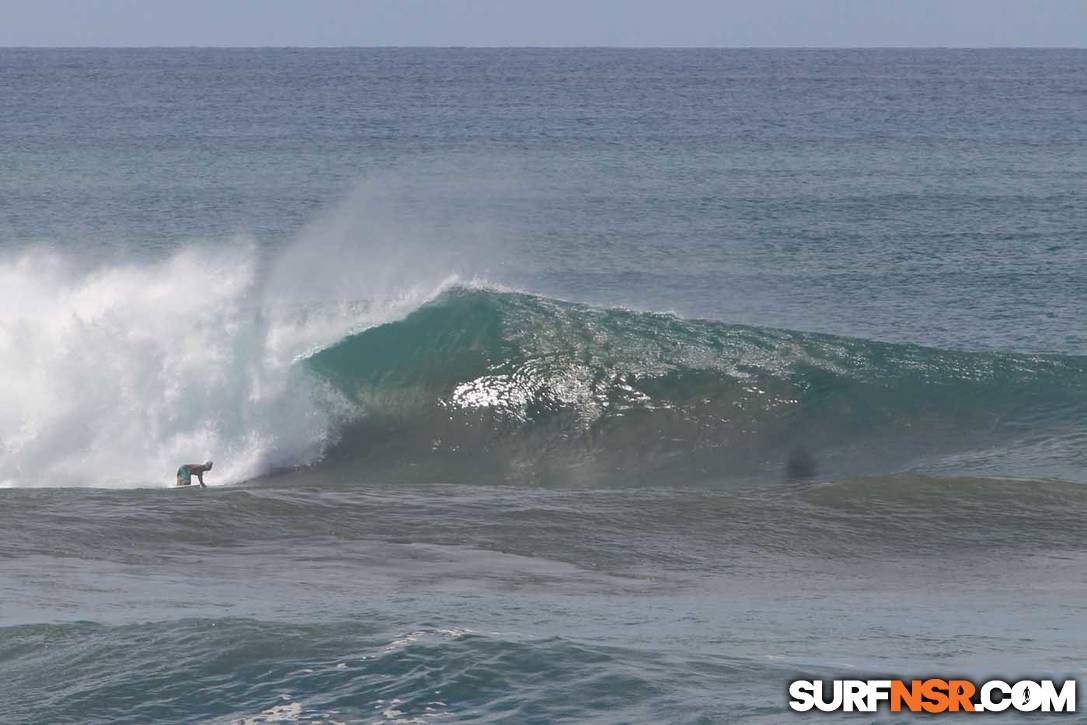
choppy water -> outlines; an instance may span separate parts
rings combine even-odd
[[[1082,671],[1087,414],[1086,51],[146,50],[0,51],[0,674],[3,719],[20,722],[363,721],[778,721],[787,716],[786,683],[798,675],[1076,676]],[[169,488],[178,463],[215,458],[207,491]]]

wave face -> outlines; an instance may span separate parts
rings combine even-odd
[[[526,294],[459,287],[447,292],[398,321],[365,330],[311,356],[306,366],[358,407],[362,415],[345,429],[326,463],[352,473],[413,480],[498,480],[606,485],[646,483],[671,485],[730,479],[837,477],[915,469],[958,474],[1079,478],[1077,456],[1087,438],[1081,423],[1087,410],[1087,359],[1072,357],[961,352],[682,319],[669,315],[594,308]]]

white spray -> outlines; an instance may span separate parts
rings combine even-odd
[[[298,242],[267,260],[254,242],[239,238],[218,246],[192,245],[164,259],[88,268],[61,254],[38,249],[0,258],[0,486],[168,486],[179,463],[215,459],[215,482],[241,481],[279,467],[314,463],[333,440],[342,419],[359,413],[307,373],[298,360],[364,328],[400,318],[430,298],[451,280],[455,264],[462,263],[465,234],[478,239],[477,229],[441,238],[383,220],[370,185],[305,230]]]

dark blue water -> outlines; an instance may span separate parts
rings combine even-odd
[[[1,50],[0,67],[0,712],[15,722],[514,721],[776,722],[787,716],[786,683],[797,676],[1077,676],[1082,669],[1087,457],[1087,246],[1087,50]],[[207,491],[169,488],[180,462],[215,459]]]

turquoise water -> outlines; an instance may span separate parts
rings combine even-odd
[[[0,709],[14,722],[331,722],[779,722],[787,716],[786,684],[796,676],[1077,677],[1083,669],[1086,402],[1087,51],[333,50],[0,50],[0,60]],[[180,462],[215,459],[206,491],[169,488]]]

